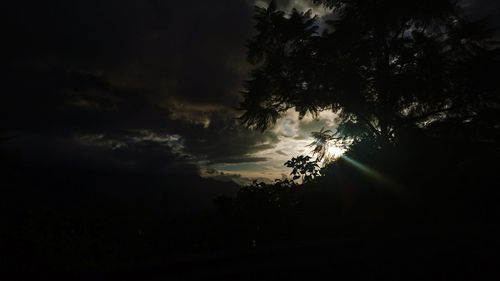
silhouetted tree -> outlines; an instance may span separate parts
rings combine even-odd
[[[337,131],[328,135],[335,140],[372,141],[378,148],[392,146],[408,131],[419,130],[434,122],[452,118],[465,123],[477,117],[482,110],[493,109],[499,113],[498,82],[493,73],[498,73],[498,49],[494,45],[485,20],[469,21],[463,14],[459,5],[449,0],[420,1],[416,0],[405,1],[389,0],[376,1],[366,0],[313,0],[332,9],[332,16],[323,25],[323,32],[319,32],[320,21],[309,12],[292,11],[289,15],[277,9],[274,1],[266,8],[256,8],[257,34],[248,44],[248,60],[255,66],[247,83],[241,108],[245,112],[240,118],[245,125],[263,130],[274,124],[281,114],[294,107],[300,114],[300,118],[309,113],[316,117],[320,111],[329,110],[338,113],[340,121]]]
[[[316,177],[320,175],[319,170],[318,159],[312,161],[310,156],[301,155],[296,157],[295,157],[283,164],[287,167],[292,168],[292,172],[289,174],[293,176],[292,180],[300,179],[304,183],[308,182],[312,180]]]

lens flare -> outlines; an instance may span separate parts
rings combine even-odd
[[[373,178],[385,186],[389,187],[396,190],[401,191],[403,190],[402,186],[394,181],[386,177],[375,170],[345,155],[342,155],[341,158],[351,165]]]

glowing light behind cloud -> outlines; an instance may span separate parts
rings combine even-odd
[[[225,173],[239,174],[248,178],[265,178],[270,182],[285,175],[289,175],[290,169],[284,166],[285,162],[299,155],[308,155],[312,156],[312,147],[309,146],[313,140],[311,136],[311,132],[321,130],[321,128],[332,129],[334,130],[336,126],[335,119],[336,115],[330,111],[321,112],[316,121],[311,115],[307,115],[301,120],[299,120],[299,113],[292,109],[286,112],[278,121],[272,132],[278,136],[278,142],[274,143],[272,147],[264,150],[259,151],[249,156],[260,158],[266,158],[268,161],[253,163],[219,164],[211,165],[212,168]],[[334,146],[330,146],[328,150],[330,155],[335,158],[340,156],[345,151]]]

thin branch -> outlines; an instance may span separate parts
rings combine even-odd
[[[372,130],[375,135],[380,136],[380,132],[379,131],[371,122],[368,118],[364,117],[362,114],[358,114],[359,117],[364,123],[368,125],[368,127]]]
[[[408,122],[412,123],[417,122],[421,120],[426,119],[434,115],[441,113],[447,112],[453,110],[457,108],[457,106],[452,106],[450,107],[433,111],[427,113],[423,115],[417,116],[410,119],[407,119],[406,122]]]

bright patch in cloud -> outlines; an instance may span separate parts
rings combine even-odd
[[[284,163],[294,157],[301,155],[311,155],[312,147],[308,146],[314,141],[310,133],[321,130],[321,128],[330,129],[334,130],[336,126],[335,122],[336,116],[332,111],[325,111],[320,113],[316,120],[311,115],[307,115],[301,120],[299,120],[299,113],[294,110],[290,110],[278,120],[272,132],[278,136],[278,141],[274,145],[249,155],[249,157],[264,158],[268,160],[254,163],[220,164],[212,165],[210,167],[226,174],[238,174],[246,178],[266,178],[270,182],[284,176],[288,176],[290,172],[289,168],[285,167]],[[329,156],[335,158],[340,156],[345,151],[332,145],[329,149]]]

